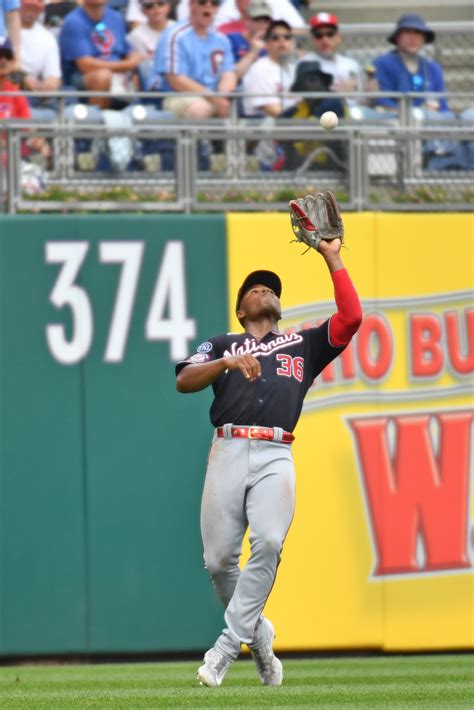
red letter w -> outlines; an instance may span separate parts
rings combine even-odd
[[[367,501],[377,558],[375,574],[380,575],[435,571],[470,567],[468,551],[470,434],[474,414],[466,411],[446,413],[351,419],[350,425],[354,434]],[[438,424],[439,438],[438,454],[433,449],[429,428],[432,416]],[[417,542],[419,535],[423,540],[426,560],[422,566],[417,558]],[[393,452],[390,453],[388,434],[389,422],[395,431]]]

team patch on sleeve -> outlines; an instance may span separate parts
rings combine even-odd
[[[203,353],[197,353],[191,357],[190,356],[189,361],[195,363],[200,363],[208,361],[210,359],[209,355],[207,355]]]
[[[208,341],[201,343],[197,348],[197,352],[200,353],[207,353],[211,351],[213,347],[212,343]]]

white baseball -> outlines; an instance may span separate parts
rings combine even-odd
[[[338,118],[336,113],[332,111],[325,111],[320,118],[320,123],[323,128],[327,130],[331,130],[338,126]]]

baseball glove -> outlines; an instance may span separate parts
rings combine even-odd
[[[318,251],[321,240],[330,241],[338,237],[344,244],[344,227],[338,203],[334,195],[330,190],[323,193],[317,193],[316,196],[308,195],[303,198],[298,198],[289,202],[289,208],[292,228],[296,239],[291,241],[304,242],[309,248],[313,248]]]

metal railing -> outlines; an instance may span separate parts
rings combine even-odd
[[[67,104],[71,99],[71,93],[50,94],[58,101],[57,121],[51,125],[20,121],[4,122],[7,173],[3,175],[4,208],[11,213],[26,210],[61,210],[192,211],[285,209],[291,195],[322,187],[334,190],[346,209],[468,210],[472,208],[474,171],[467,169],[435,169],[426,159],[426,146],[456,145],[468,151],[474,149],[474,126],[457,120],[439,121],[432,125],[418,122],[410,103],[421,94],[382,94],[399,101],[399,115],[342,121],[337,131],[325,132],[316,121],[283,119],[273,122],[238,117],[238,95],[231,116],[227,120],[185,121],[155,118],[149,121],[143,113],[128,126],[117,128],[67,117]],[[28,183],[30,165],[22,161],[22,142],[33,134],[47,140],[52,149],[46,184],[36,191]],[[114,139],[126,144],[135,156],[124,169],[118,170],[104,163]],[[381,95],[359,92],[345,96],[354,99],[361,105]],[[470,94],[451,94],[447,97],[468,105]],[[157,94],[140,94],[132,98],[141,104]],[[80,100],[100,94],[77,94]],[[95,149],[80,152],[81,146]],[[322,98],[329,94],[308,94]],[[88,159],[78,160],[78,154]]]

